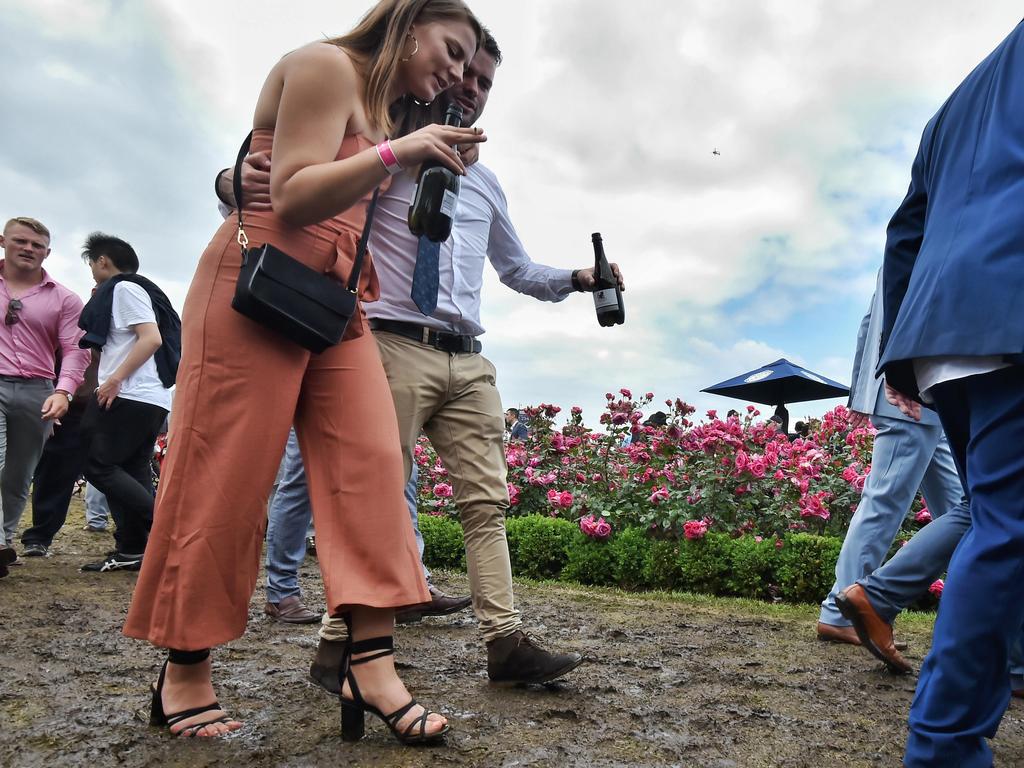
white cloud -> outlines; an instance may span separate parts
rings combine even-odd
[[[698,389],[783,355],[845,381],[857,323],[870,295],[884,240],[885,221],[905,191],[910,160],[924,122],[949,91],[1019,21],[1019,4],[1005,0],[970,5],[957,0],[720,2],[716,0],[645,0],[627,5],[613,0],[476,0],[471,4],[496,35],[505,54],[482,125],[490,135],[482,157],[502,181],[521,237],[536,260],[562,267],[584,266],[592,260],[589,235],[597,230],[627,275],[627,324],[601,330],[585,295],[551,306],[512,293],[489,275],[484,297],[487,352],[497,364],[505,398],[513,404],[544,400],[600,406],[604,391],[625,385],[714,407]],[[51,225],[56,235],[51,268],[81,292],[89,283],[76,254],[86,232],[100,228],[128,237],[140,250],[146,269],[180,301],[196,261],[219,220],[210,191],[214,172],[229,162],[248,125],[262,79],[281,55],[304,42],[348,29],[370,3],[252,1],[245,4],[181,0],[3,0],[0,18],[7,42],[0,52],[5,79],[5,134],[0,150],[0,215],[35,215]],[[805,335],[793,314],[812,310],[832,329]]]

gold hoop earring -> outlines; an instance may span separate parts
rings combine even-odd
[[[410,33],[406,36],[412,39],[414,43],[414,50],[406,57],[400,59],[401,62],[408,62],[418,51],[419,47],[417,38]]]

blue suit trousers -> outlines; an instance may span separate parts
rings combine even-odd
[[[1024,602],[1019,599],[1024,571],[1024,366],[1014,366],[997,371],[936,384],[931,391],[970,499],[971,525],[952,556],[935,626],[931,649],[923,664],[909,719],[909,734],[904,761],[911,768],[942,766],[961,768],[990,768],[993,758],[985,739],[993,737],[1010,698],[1008,656],[1024,621]]]

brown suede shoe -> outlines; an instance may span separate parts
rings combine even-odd
[[[884,662],[891,671],[902,674],[910,673],[914,668],[903,658],[894,645],[892,626],[881,618],[871,605],[862,587],[857,583],[841,592],[836,598],[836,604],[843,616],[851,621],[863,646],[877,658]]]
[[[333,695],[340,695],[340,666],[348,643],[343,641],[332,641],[321,638],[318,645],[315,656],[310,668],[310,680]]]
[[[305,606],[299,596],[294,595],[282,599],[279,603],[267,602],[264,608],[264,613],[277,621],[290,624],[311,624],[320,620],[320,615]]]
[[[518,630],[509,635],[492,641],[487,644],[488,658],[488,678],[495,683],[543,683],[552,681],[566,674],[581,664],[583,659],[579,653],[553,654],[541,648],[522,631]]]
[[[406,624],[420,621],[425,616],[438,616],[449,615],[465,609],[471,605],[471,597],[458,597],[447,595],[433,585],[429,585],[429,591],[432,598],[430,602],[422,605],[396,612],[395,617],[395,624]]]

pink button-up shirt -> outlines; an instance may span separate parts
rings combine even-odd
[[[28,378],[55,378],[55,362],[57,350],[62,352],[61,372],[56,388],[73,394],[81,384],[91,357],[90,351],[79,347],[78,342],[84,333],[77,326],[83,306],[82,300],[74,293],[51,278],[44,269],[42,282],[20,295],[22,308],[18,313],[19,321],[9,326],[4,321],[11,298],[3,274],[4,260],[0,260],[0,375]]]

